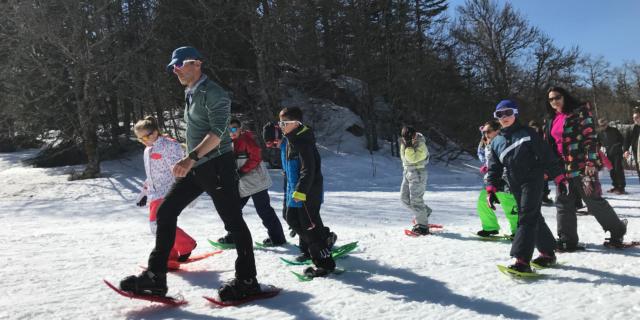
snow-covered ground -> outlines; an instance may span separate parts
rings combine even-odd
[[[134,200],[144,175],[141,156],[133,155],[128,159],[103,163],[104,179],[68,182],[65,172],[71,168],[39,169],[25,167],[18,161],[34,154],[34,150],[0,155],[1,278],[0,319],[339,319],[492,319],[496,318],[593,319],[640,319],[640,249],[608,250],[601,245],[605,235],[593,217],[579,217],[579,235],[590,246],[587,252],[558,255],[563,268],[541,271],[550,276],[534,282],[520,283],[499,273],[495,265],[509,263],[509,244],[477,241],[471,234],[481,228],[474,208],[481,185],[480,176],[461,162],[449,167],[430,163],[428,190],[424,198],[433,209],[432,222],[445,224],[444,232],[434,236],[411,238],[404,236],[403,229],[411,225],[411,217],[398,200],[401,171],[399,160],[380,155],[337,153],[323,148],[323,169],[326,182],[326,195],[322,213],[324,221],[339,235],[339,244],[358,240],[359,248],[347,258],[337,262],[347,273],[306,283],[298,282],[288,271],[302,268],[283,265],[277,257],[296,254],[295,247],[255,251],[259,280],[285,289],[278,297],[239,307],[216,309],[200,296],[212,294],[222,281],[233,276],[234,250],[187,266],[189,271],[168,274],[169,294],[181,293],[191,303],[179,309],[122,297],[103,285],[102,278],[117,282],[125,276],[139,273],[152,247],[153,239],[148,230],[147,209],[135,207]],[[178,224],[199,241],[195,252],[209,251],[206,238],[216,238],[224,234],[223,226],[209,199],[203,195],[193,208],[187,208],[180,217]],[[629,195],[605,195],[621,217],[629,219],[628,239],[640,239],[640,188],[637,177],[629,172],[627,179]],[[261,240],[267,235],[250,202],[244,211],[255,240]],[[271,189],[273,207],[280,213],[282,198],[281,177],[277,171],[271,171],[274,185]],[[543,213],[552,230],[556,227],[554,207],[543,207]],[[609,174],[603,174],[603,188],[610,188]],[[500,211],[500,221],[504,227],[507,223]]]

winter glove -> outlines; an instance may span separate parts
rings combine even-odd
[[[557,194],[560,195],[568,195],[569,193],[569,189],[568,182],[565,177],[564,175],[559,175],[553,179],[556,185],[557,189]]]
[[[493,186],[488,186],[486,187],[487,195],[487,203],[489,207],[493,210],[497,210],[495,204],[497,203],[499,204],[500,202],[496,195],[497,189]]]
[[[289,233],[290,237],[295,237],[297,233],[296,232],[296,231],[291,228],[290,227],[290,231]]]
[[[136,204],[137,206],[142,207],[146,206],[147,201],[147,197],[146,195],[142,197]]]
[[[488,172],[488,167],[485,165],[484,165],[480,167],[480,173],[484,175],[485,174]]]
[[[294,201],[297,202],[302,201],[306,201],[306,194],[299,192],[295,191],[292,196]]]

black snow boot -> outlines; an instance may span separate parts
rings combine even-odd
[[[262,241],[262,242],[264,246],[269,247],[280,246],[286,244],[286,241],[277,243],[274,243],[271,238],[267,238]]]
[[[417,234],[422,235],[428,235],[430,234],[428,226],[420,224],[415,224],[411,231]]]
[[[311,259],[311,255],[307,252],[302,252],[294,259],[298,262],[303,262],[307,260]]]
[[[228,244],[234,244],[233,236],[229,233],[228,233],[223,237],[219,238],[218,241],[219,243]]]
[[[489,231],[485,230],[481,230],[476,233],[476,234],[481,237],[489,237],[493,235],[498,235],[499,233],[499,231],[497,230],[493,230]]]
[[[330,232],[326,240],[327,242],[327,247],[330,249],[332,249],[337,240],[337,234],[333,232]]]
[[[543,268],[547,268],[552,266],[556,264],[557,260],[555,254],[552,253],[550,254],[541,253],[538,257],[533,260],[531,263]]]
[[[166,274],[156,273],[147,270],[136,276],[129,276],[123,279],[120,283],[120,290],[131,292],[135,294],[148,295],[165,296],[168,290],[166,283]]]
[[[531,268],[529,263],[526,261],[521,259],[517,259],[515,263],[507,267],[509,268],[509,269],[520,272],[525,273],[531,273],[533,272]]]
[[[259,294],[261,290],[260,286],[256,278],[245,279],[245,280],[235,278],[229,281],[228,281],[221,286],[218,290],[218,294],[221,301],[229,301],[240,300],[248,297],[254,295]]]
[[[311,278],[320,277],[325,277],[329,275],[329,274],[333,272],[333,270],[330,270],[319,267],[316,268],[312,267],[307,267],[303,272],[304,275]]]
[[[586,250],[586,247],[578,244],[572,244],[565,241],[561,239],[558,239],[556,243],[557,246],[556,251],[559,252],[569,252],[582,251]]]
[[[186,262],[190,256],[191,254],[191,252],[188,253],[180,255],[177,259],[178,262]]]
[[[621,220],[624,225],[622,232],[616,234],[612,233],[610,238],[606,238],[604,244],[606,247],[617,248],[617,249],[624,248],[624,237],[626,233],[627,229],[628,220],[627,219],[623,219]]]

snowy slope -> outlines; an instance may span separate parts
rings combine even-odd
[[[171,293],[180,293],[191,302],[188,306],[173,309],[150,303],[120,297],[101,283],[103,278],[117,282],[125,276],[141,272],[137,265],[145,263],[154,241],[148,231],[147,210],[135,207],[134,200],[144,174],[141,155],[133,155],[128,159],[102,163],[106,178],[68,182],[64,173],[71,168],[39,169],[24,167],[18,162],[35,151],[0,154],[0,213],[3,229],[0,238],[2,250],[0,286],[4,294],[0,302],[0,319],[372,319],[485,319],[508,318],[581,319],[640,319],[640,286],[639,249],[620,251],[609,250],[600,245],[605,236],[593,217],[579,217],[579,235],[591,248],[586,252],[559,255],[559,260],[567,264],[561,269],[542,271],[550,277],[535,282],[519,283],[499,273],[494,265],[508,262],[509,244],[476,241],[471,234],[481,228],[474,208],[481,185],[480,176],[460,163],[452,167],[430,164],[428,190],[424,198],[433,209],[432,222],[445,224],[445,233],[421,238],[408,238],[401,231],[410,225],[411,217],[398,200],[401,171],[399,160],[380,154],[371,155],[357,148],[351,153],[339,152],[333,147],[322,147],[326,192],[322,218],[339,236],[338,243],[360,240],[359,250],[337,264],[349,272],[331,278],[300,283],[288,271],[303,268],[282,266],[278,256],[297,254],[294,247],[255,251],[259,280],[285,288],[279,297],[237,308],[215,309],[200,296],[210,294],[226,279],[232,277],[235,252],[231,251],[188,266],[189,272],[172,273],[167,277]],[[180,217],[178,224],[199,241],[198,252],[209,250],[205,239],[224,235],[223,227],[208,197],[202,196],[194,208],[187,208]],[[628,196],[606,196],[620,215],[629,219],[628,239],[640,239],[640,188],[637,177],[628,174]],[[267,235],[250,202],[244,211],[255,240],[261,240]],[[273,170],[272,202],[277,212],[281,210],[282,188],[280,173]],[[544,207],[543,213],[551,228],[555,230],[555,208]],[[609,187],[609,179],[603,174],[604,188]],[[507,226],[503,216],[499,213],[501,224]]]

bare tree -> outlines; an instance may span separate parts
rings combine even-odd
[[[528,21],[507,2],[501,8],[494,0],[468,0],[465,5],[457,8],[459,16],[452,29],[452,34],[458,42],[462,48],[464,61],[470,65],[474,71],[497,98],[508,97],[515,93],[514,87],[515,81],[519,73],[518,67],[519,63],[518,58],[522,57],[527,49],[535,42],[539,33],[538,29],[529,25]]]

